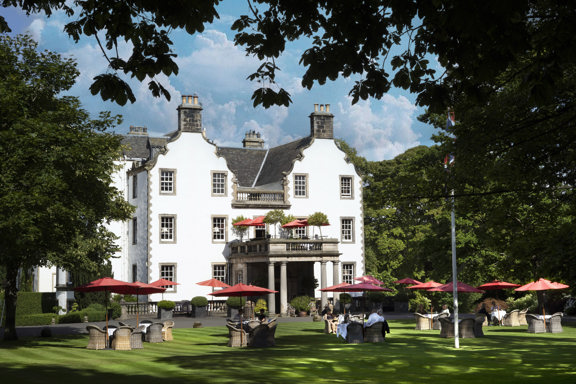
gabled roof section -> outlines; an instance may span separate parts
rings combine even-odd
[[[231,148],[233,147],[219,147],[217,151],[218,156],[221,156],[225,158],[229,169],[234,173],[238,181],[239,186],[244,187],[251,187],[255,180],[266,156],[267,150],[263,149]]]
[[[256,182],[256,186],[260,186],[280,182],[283,180],[285,173],[288,173],[292,170],[294,162],[301,157],[304,149],[310,146],[313,141],[313,137],[307,137],[276,147],[270,149],[257,181]]]
[[[146,159],[150,156],[150,151],[148,141],[149,138],[147,136],[125,135],[122,140],[122,144],[124,145],[123,154],[126,158],[131,159]]]

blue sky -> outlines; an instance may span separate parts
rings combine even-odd
[[[334,119],[335,137],[343,139],[356,149],[360,155],[374,161],[390,159],[417,145],[432,145],[430,138],[434,131],[433,127],[418,122],[416,117],[424,111],[414,105],[415,96],[401,90],[393,90],[379,100],[371,99],[352,105],[349,95],[354,79],[339,79],[321,86],[316,84],[311,91],[299,85],[306,68],[298,65],[301,54],[306,47],[305,42],[298,42],[288,45],[285,53],[277,62],[282,71],[277,75],[277,80],[291,95],[293,103],[290,107],[256,108],[252,106],[251,95],[256,86],[245,79],[260,65],[256,59],[246,56],[242,48],[233,45],[234,32],[229,28],[238,15],[248,13],[243,8],[245,1],[224,2],[218,9],[220,19],[208,26],[203,33],[191,36],[182,31],[174,31],[171,35],[180,70],[177,76],[163,76],[156,77],[172,95],[171,102],[150,96],[146,82],[129,81],[137,99],[136,103],[121,107],[113,103],[101,101],[100,96],[92,96],[89,89],[93,77],[106,71],[106,63],[94,38],[83,37],[77,44],[62,31],[69,19],[60,11],[47,18],[40,15],[27,17],[15,8],[1,8],[0,12],[7,20],[14,33],[30,33],[39,44],[39,49],[47,49],[75,59],[81,74],[69,94],[79,97],[85,109],[96,117],[99,111],[108,110],[123,116],[125,122],[116,129],[116,133],[126,133],[131,125],[147,127],[150,135],[161,136],[177,128],[177,108],[183,95],[197,94],[203,106],[203,122],[207,136],[220,146],[239,147],[246,131],[253,130],[260,132],[267,146],[275,146],[309,135],[309,116],[316,104],[330,104]]]

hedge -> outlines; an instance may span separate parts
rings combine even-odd
[[[46,325],[50,325],[52,321],[52,318],[58,318],[58,315],[54,314],[46,313],[41,314],[35,314],[21,315],[16,317],[16,326],[29,326]]]

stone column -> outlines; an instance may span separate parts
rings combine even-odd
[[[275,290],[275,285],[274,266],[274,262],[269,262],[268,267],[268,289],[273,290]],[[275,301],[275,295],[276,294],[272,293],[268,295],[268,309],[270,314],[276,314]]]
[[[335,285],[339,284],[340,280],[339,266],[339,262],[334,260],[333,265],[333,285]],[[338,292],[333,292],[333,299],[335,308],[339,308],[339,297],[340,293]]]
[[[327,287],[327,278],[326,261],[321,261],[321,280],[320,285],[322,289]],[[328,303],[327,296],[327,292],[323,291],[321,291],[321,308],[324,309]]]
[[[68,290],[67,283],[67,273],[64,269],[57,267],[56,270],[56,297],[58,305],[64,309],[59,311],[59,315],[65,314],[67,309],[67,295],[68,297],[67,290]]]
[[[281,315],[285,316],[287,313],[288,304],[287,297],[287,262],[282,260],[281,264],[280,279],[280,307]]]

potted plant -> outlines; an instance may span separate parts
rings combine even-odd
[[[294,307],[295,311],[298,316],[307,316],[310,304],[312,300],[309,296],[296,296],[298,297],[294,297],[290,302],[290,306]]]
[[[249,227],[247,226],[237,225],[233,225],[240,222],[245,220],[247,219],[243,216],[241,215],[232,220],[232,224],[233,222],[232,230],[235,235],[239,237],[240,241],[243,241],[243,237],[245,236],[249,229]]]
[[[197,296],[192,298],[191,302],[192,308],[192,316],[195,317],[206,317],[207,315],[207,311],[208,301],[206,297],[202,296]]]
[[[346,293],[340,293],[339,298],[340,303],[343,307],[343,308],[342,312],[346,313],[347,309],[348,311],[350,307],[352,302],[352,297],[350,294]]]
[[[159,301],[157,305],[158,309],[158,318],[161,320],[173,319],[173,311],[175,307],[175,303],[173,301],[165,300],[161,300],[163,301]]]
[[[273,210],[268,212],[265,217],[264,222],[267,224],[273,225],[274,227],[274,237],[276,237],[277,233],[277,225],[283,221],[284,217],[284,213],[282,210],[278,209],[277,210]]]
[[[321,212],[316,212],[314,213],[308,217],[308,224],[312,226],[318,227],[320,235],[320,238],[322,238],[321,226],[328,225],[329,225],[329,221],[328,220],[327,215]]]

